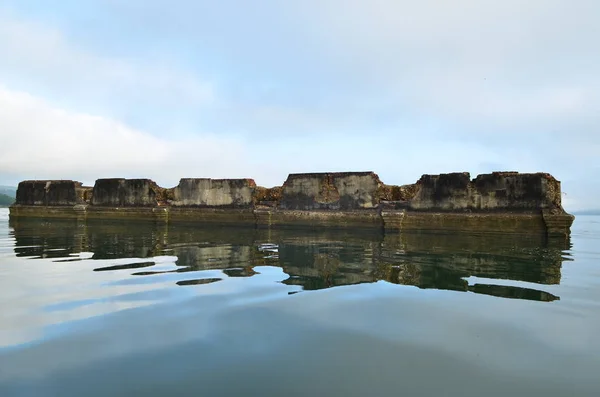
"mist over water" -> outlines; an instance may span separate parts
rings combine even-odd
[[[384,235],[378,232],[321,230],[264,230],[107,221],[9,220],[8,210],[0,211],[0,396],[162,396],[166,395],[253,396],[399,396],[600,396],[600,344],[596,342],[600,327],[600,217],[578,216],[570,240],[547,240],[540,236],[433,234]]]

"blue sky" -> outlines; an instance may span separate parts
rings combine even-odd
[[[180,177],[251,177],[264,186],[280,185],[291,172],[374,170],[389,184],[414,183],[422,174],[467,171],[474,175],[499,170],[552,172],[562,183],[566,210],[600,207],[600,90],[600,4],[595,0],[494,1],[482,0],[433,1],[370,0],[238,1],[137,0],[55,1],[4,0],[0,5],[0,169],[0,184],[14,185],[23,179],[75,179],[89,184],[101,177],[148,177],[167,187],[176,185]]]

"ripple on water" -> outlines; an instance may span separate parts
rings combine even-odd
[[[245,386],[246,394],[279,395],[272,390],[325,395],[386,395],[427,391],[434,395],[541,395],[592,395],[600,366],[600,349],[595,341],[600,328],[600,283],[598,239],[600,232],[593,222],[581,222],[581,229],[574,228],[573,241],[555,242],[526,238],[447,235],[389,235],[332,231],[269,231],[150,225],[90,223],[84,228],[70,222],[23,222],[10,229],[0,217],[0,395],[35,395],[37,389],[58,395],[114,395],[146,389],[149,395],[160,390],[173,394],[209,389],[211,396],[233,392],[237,384]]]

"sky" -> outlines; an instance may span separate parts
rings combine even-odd
[[[91,186],[98,177],[151,178],[164,187],[173,187],[182,177],[252,178],[261,186],[281,185],[290,172],[373,171],[387,184],[412,184],[423,174],[469,171],[473,176],[494,171],[549,172],[562,182],[564,207],[569,211],[600,207],[600,32],[600,3],[596,0],[420,0],[252,0],[168,0],[1,0],[0,11],[0,185],[15,185],[23,179],[75,179]]]

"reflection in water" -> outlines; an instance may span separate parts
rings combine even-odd
[[[207,278],[205,279],[201,279],[187,280],[179,281],[175,284],[182,286],[191,285],[196,285],[207,284],[219,281],[222,279],[218,278]]]
[[[258,273],[250,266],[248,266],[244,268],[238,268],[224,269],[223,271],[227,276],[232,277],[249,277],[254,275]]]
[[[147,267],[154,266],[154,262],[135,262],[133,263],[126,263],[128,264],[110,266],[102,267],[94,269],[94,271],[112,271],[117,270],[134,269]],[[151,273],[153,272],[149,272],[147,273]],[[141,273],[136,273],[139,274]]]
[[[488,285],[480,284],[469,286],[466,277],[509,280],[547,285],[560,283],[563,251],[569,249],[569,243],[563,240],[555,241],[548,241],[542,236],[495,235],[491,236],[474,236],[455,234],[407,234],[400,236],[386,236],[379,256],[380,260],[377,266],[378,278],[397,283],[417,286],[421,288],[431,288],[473,292],[505,297],[549,301],[559,298],[553,295],[545,292],[514,286]]]
[[[479,284],[472,285],[474,286],[469,286],[468,290],[473,292],[496,296],[517,299],[522,299],[544,301],[551,301],[559,299],[559,298],[547,292],[526,288],[510,286]]]
[[[143,222],[90,221],[86,224],[71,221],[11,220],[15,240],[15,252],[18,257],[39,258],[58,258],[62,261],[79,259],[66,257],[80,253],[93,253],[91,259],[104,260],[103,266],[96,267],[94,271],[115,271],[148,268],[131,274],[135,277],[157,277],[190,272],[190,278],[174,280],[177,285],[194,285],[218,282],[221,277],[203,277],[192,272],[219,270],[224,277],[254,277],[256,266],[279,266],[289,276],[283,283],[311,290],[383,280],[393,283],[428,288],[471,292],[501,297],[545,301],[557,300],[557,296],[531,287],[560,283],[562,262],[567,259],[563,251],[570,248],[570,241],[548,241],[543,236],[432,234],[418,234],[385,235],[375,232],[327,231],[258,230],[247,228],[202,228],[189,225],[159,225]],[[176,257],[175,266],[158,266],[155,260],[143,260],[164,255]],[[487,282],[468,285],[468,277],[484,278]],[[136,258],[132,262],[113,264],[109,260]],[[495,285],[492,280],[510,280],[511,285]]]

